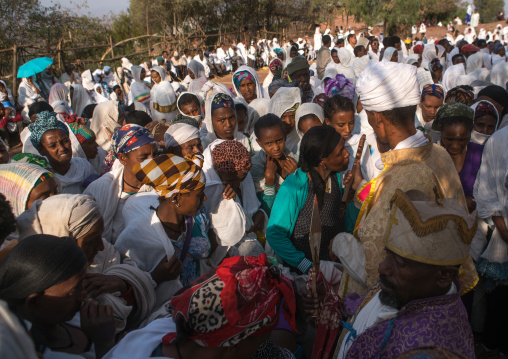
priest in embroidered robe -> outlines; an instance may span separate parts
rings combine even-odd
[[[355,195],[355,199],[361,208],[353,234],[341,233],[335,237],[333,244],[338,250],[338,256],[345,269],[338,293],[342,298],[348,293],[364,294],[377,282],[379,264],[385,259],[384,242],[384,229],[389,217],[390,202],[397,188],[404,191],[419,190],[428,196],[433,196],[436,190],[442,198],[454,198],[467,209],[466,201],[459,177],[452,161],[445,149],[432,143],[431,139],[415,129],[414,120],[416,108],[420,100],[420,94],[416,68],[410,65],[391,62],[379,62],[371,61],[357,80],[357,91],[372,127],[380,143],[389,146],[390,150],[382,154],[376,165],[384,169],[378,177],[360,186]],[[462,285],[462,295],[473,288],[479,280],[472,261],[469,256],[461,268],[459,278]],[[355,176],[362,176],[358,170]]]
[[[389,215],[383,233],[386,255],[379,267],[379,282],[364,298],[354,293],[344,299],[345,308],[342,314],[342,332],[333,358],[342,359],[360,358],[365,359],[384,359],[393,358],[417,347],[441,347],[469,359],[475,358],[473,336],[465,308],[460,298],[461,286],[457,279],[460,267],[469,257],[469,248],[477,227],[476,211],[470,215],[461,203],[455,199],[442,199],[437,191],[431,198],[419,191],[413,190],[405,193],[397,189],[390,202]]]

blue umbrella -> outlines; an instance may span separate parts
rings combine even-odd
[[[44,71],[47,67],[53,64],[53,59],[48,57],[41,57],[43,58],[38,58],[31,60],[19,67],[18,71],[17,78],[27,78]]]

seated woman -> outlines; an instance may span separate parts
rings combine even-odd
[[[339,218],[339,214],[343,192],[343,187],[340,172],[346,170],[349,162],[349,154],[346,150],[344,139],[330,126],[319,126],[309,129],[303,138],[300,150],[299,169],[283,182],[273,205],[266,236],[269,243],[274,252],[293,270],[306,274],[312,265],[312,260],[309,239],[310,226],[315,196],[318,202],[322,229],[321,245],[319,256],[320,260],[330,260],[328,249],[331,240],[340,232],[352,232],[358,211],[354,212],[354,206],[348,205],[344,218]],[[354,182],[352,187],[356,188]]]
[[[269,98],[267,93],[266,93],[259,80],[257,72],[252,68],[248,66],[241,66],[233,75],[232,81],[237,95],[237,97],[244,99],[248,104],[254,100],[258,98]]]
[[[31,132],[30,139],[33,145],[41,155],[47,158],[52,169],[61,186],[61,193],[67,193],[80,194],[84,191],[83,182],[90,176],[95,174],[95,171],[87,160],[79,157],[72,157],[72,151],[71,142],[69,138],[69,129],[67,125],[57,120],[54,112],[44,111],[36,115],[36,121],[28,126]]]
[[[275,199],[280,186],[288,176],[296,171],[297,167],[297,156],[288,150],[285,146],[285,132],[283,123],[276,115],[268,114],[259,118],[255,124],[254,129],[258,144],[262,150],[257,153],[252,159],[252,164],[251,173],[255,188],[257,197],[261,203],[261,207],[269,216]]]
[[[94,169],[97,175],[101,175],[104,162],[107,154],[102,148],[98,146],[94,132],[86,126],[76,123],[70,123],[68,125],[71,131],[77,139],[80,144],[82,149],[85,154],[88,161]]]
[[[258,257],[236,257],[227,259],[213,272],[197,280],[193,285],[183,289],[171,300],[170,310],[174,317],[156,320],[143,329],[131,332],[115,347],[107,354],[106,359],[121,359],[134,356],[141,358],[158,357],[183,358],[230,359],[237,358],[254,359],[295,358],[290,350],[277,346],[270,338],[272,332],[285,317],[288,329],[295,330],[295,298],[291,281],[267,260],[265,254]],[[210,302],[201,300],[203,295],[210,298]]]
[[[263,82],[263,87],[266,93],[268,94],[268,88],[272,81],[280,79],[281,77],[282,72],[283,68],[283,62],[278,58],[273,58],[270,62],[268,68],[269,66],[269,74],[268,74]]]
[[[154,90],[152,89],[151,99],[152,103],[151,112],[151,116],[154,121],[162,121],[167,122],[175,118],[177,114],[177,105],[176,100],[177,98],[172,85],[169,81],[161,81]],[[155,71],[151,72],[155,74]]]
[[[29,331],[36,350],[44,357],[57,356],[52,352],[63,352],[58,356],[64,358],[64,354],[81,354],[89,351],[92,344],[94,345],[96,358],[102,358],[115,343],[114,321],[112,308],[89,299],[83,303],[86,293],[83,288],[83,283],[86,273],[87,262],[82,250],[70,238],[39,234],[27,237],[17,245],[12,250],[0,264],[0,299],[5,301],[12,312],[29,324]],[[80,311],[82,329],[67,323]]]
[[[199,134],[199,131],[197,126],[197,122],[190,118],[188,120],[194,121],[196,126],[185,123],[177,123],[171,124],[164,135],[165,145],[167,152],[194,162],[199,166],[202,167],[203,152],[203,148]]]
[[[155,157],[157,150],[157,143],[150,131],[142,127],[135,125],[127,125],[119,129],[113,136],[112,143],[113,166],[112,170],[90,184],[85,191],[84,194],[92,196],[97,202],[100,211],[104,219],[104,230],[103,237],[110,243],[115,244],[116,240],[125,227],[124,219],[122,211],[127,199],[139,192],[145,192],[152,191],[152,188],[144,184],[135,177],[134,166],[142,162],[147,159],[151,159]]]
[[[495,132],[498,127],[499,121],[499,115],[495,106],[490,102],[485,100],[481,100],[470,107],[474,110],[474,125],[473,130],[471,134],[471,142],[481,145],[483,145],[488,138]]]
[[[483,149],[483,145],[481,145],[471,142],[471,133],[473,129],[474,111],[466,105],[454,102],[450,102],[442,106],[437,113],[432,127],[434,130],[441,131],[441,138],[440,143],[446,150],[454,163],[460,178],[470,213],[476,208],[476,203],[473,197],[473,188],[481,164]]]
[[[324,113],[323,108],[319,105],[315,103],[305,103],[300,106],[296,112],[295,117],[295,128],[298,135],[301,140],[306,132],[312,127],[318,126],[322,126],[324,122]]]
[[[281,87],[270,100],[269,112],[275,115],[281,119],[285,128],[286,142],[285,147],[291,152],[296,154],[298,151],[300,139],[295,128],[295,115],[297,110],[301,104],[301,90],[297,87],[293,88]]]
[[[253,255],[257,256],[265,251],[257,238],[264,237],[265,228],[267,220],[266,216],[256,195],[254,184],[250,171],[252,165],[250,155],[243,145],[236,141],[215,140],[205,151],[204,156],[205,160],[203,170],[206,176],[207,185],[205,191],[208,200],[205,204],[208,213],[220,247],[216,250],[211,260],[212,266],[217,266],[228,252],[231,256],[238,255],[244,256]]]
[[[146,71],[143,67],[139,66],[132,66],[131,70],[134,81],[130,84],[130,91],[128,95],[128,100],[129,104],[135,102],[139,102],[148,107],[150,106],[150,93],[151,89],[148,85],[144,80],[146,76]]]
[[[87,90],[80,84],[71,85],[69,90],[71,102],[71,107],[73,111],[76,115],[80,117],[85,117],[82,115],[83,111],[87,106],[92,104],[94,102],[89,95]]]
[[[99,83],[98,83],[94,85],[94,99],[97,104],[98,104],[110,101],[109,95],[105,93],[104,87]]]
[[[198,95],[200,91],[203,86],[207,81],[204,67],[201,63],[196,60],[191,60],[187,66],[187,70],[188,74],[186,78],[182,81],[182,85],[185,87],[188,92]]]
[[[187,92],[183,92],[177,99],[177,107],[179,114],[184,115],[190,117],[194,119],[198,122],[200,133],[200,137],[205,137],[208,133],[207,129],[203,122],[204,116],[203,107],[202,107],[200,98],[196,95],[192,93]]]
[[[223,140],[234,140],[243,144],[248,151],[252,154],[253,152],[250,139],[238,131],[235,106],[232,98],[227,94],[220,92],[214,92],[209,96],[205,104],[205,122],[208,133],[205,137],[202,137],[202,144],[205,149],[213,142],[218,139]]]
[[[97,205],[90,197],[83,195],[57,195],[42,201],[38,201],[18,218],[17,222],[20,244],[26,238],[35,234],[53,235],[60,237],[70,237],[82,250],[85,255],[88,265],[83,283],[83,288],[89,297],[93,298],[102,304],[109,305],[113,308],[117,333],[128,327],[137,328],[141,323],[152,311],[155,298],[151,280],[148,274],[127,262],[123,264],[118,253],[113,246],[106,242],[102,237],[104,222]],[[55,208],[58,208],[58,216],[55,216]]]
[[[108,101],[97,105],[93,111],[93,115],[89,122],[89,126],[96,136],[96,141],[99,146],[103,148],[104,151],[109,152],[111,149],[111,140],[115,132],[122,126],[125,119],[125,114],[118,101]]]
[[[182,283],[188,284],[208,270],[204,260],[209,256],[213,249],[209,236],[209,221],[203,207],[203,203],[206,199],[204,194],[205,178],[201,169],[192,162],[171,154],[145,160],[134,167],[138,180],[154,189],[156,193],[143,193],[128,200],[123,211],[126,223],[125,229],[118,238],[115,246],[124,257],[129,257],[141,269],[151,274],[155,286],[156,302],[155,309],[159,307],[170,299],[176,291],[182,287]]]
[[[25,163],[13,163],[0,166],[0,192],[4,194],[10,203],[15,217],[17,217],[26,210],[28,210],[36,200],[43,200],[52,196],[58,193],[58,184],[52,172],[42,167],[35,164]],[[46,161],[42,157],[41,160]]]
[[[150,71],[150,75],[152,83],[152,87],[150,92],[152,97],[154,96],[155,92],[155,90],[159,84],[163,83],[164,82],[168,82],[168,78],[166,70],[163,67],[159,66],[153,66]],[[151,102],[153,102],[153,98],[152,98]]]
[[[52,106],[54,110],[59,116],[60,121],[64,122],[67,117],[72,115],[74,112],[70,105],[69,95],[69,91],[68,87],[60,83],[55,83],[51,88],[49,95],[48,103]]]

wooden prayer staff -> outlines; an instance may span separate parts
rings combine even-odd
[[[313,265],[312,266],[313,269],[312,274],[312,293],[314,297],[317,296],[317,275],[320,269],[320,263],[319,256],[321,240],[321,234],[322,234],[320,218],[317,196],[315,195],[312,213],[310,230],[309,239],[312,258]],[[316,318],[319,317],[319,310],[315,310],[312,317]]]
[[[359,161],[361,157],[366,137],[365,133],[360,139],[356,155],[354,164],[351,171],[353,176],[346,186],[343,195],[339,214],[339,218],[343,218],[344,216],[348,201],[350,196],[352,185],[354,181],[354,175],[359,165]]]

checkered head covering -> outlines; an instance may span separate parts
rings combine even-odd
[[[134,171],[138,180],[147,185],[154,187],[155,191],[159,197],[171,198],[175,193],[187,193],[204,187],[206,180],[201,168],[191,161],[172,154],[165,154],[152,159],[148,159],[134,166]]]

